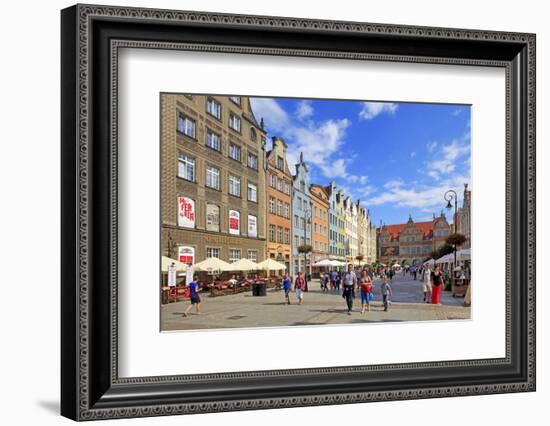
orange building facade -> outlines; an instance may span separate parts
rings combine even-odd
[[[283,139],[276,137],[272,138],[273,144],[272,149],[266,153],[267,175],[266,195],[267,213],[267,257],[286,265],[286,271],[290,271],[292,259],[292,176],[286,158],[286,152],[287,146]]]
[[[329,257],[329,198],[327,193],[321,185],[313,184],[310,185],[310,189],[312,204],[312,214],[311,218],[312,222],[312,264]]]

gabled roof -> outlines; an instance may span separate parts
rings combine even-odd
[[[420,222],[414,222],[414,224],[422,233],[425,240],[433,237],[433,231],[434,221]],[[392,239],[396,239],[399,238],[400,234],[405,228],[407,226],[407,222],[403,224],[385,225],[385,228],[389,233]]]

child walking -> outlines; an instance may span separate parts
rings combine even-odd
[[[369,275],[366,271],[363,271],[361,277],[361,297],[362,309],[361,313],[364,313],[367,309],[370,313],[370,302],[372,298],[372,286],[371,279]]]
[[[387,277],[384,277],[383,283],[381,285],[381,292],[383,299],[383,301],[384,311],[387,312],[392,293],[392,290]]]

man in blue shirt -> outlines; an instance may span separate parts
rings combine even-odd
[[[291,305],[290,304],[290,299],[289,294],[291,290],[291,281],[287,273],[285,273],[283,279],[283,286],[285,297],[285,304]]]

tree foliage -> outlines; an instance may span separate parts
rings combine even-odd
[[[310,253],[312,250],[312,246],[307,244],[303,244],[298,247],[298,252],[304,254]]]
[[[465,243],[467,239],[463,234],[457,233],[453,233],[446,238],[446,244],[457,246],[459,246]]]

